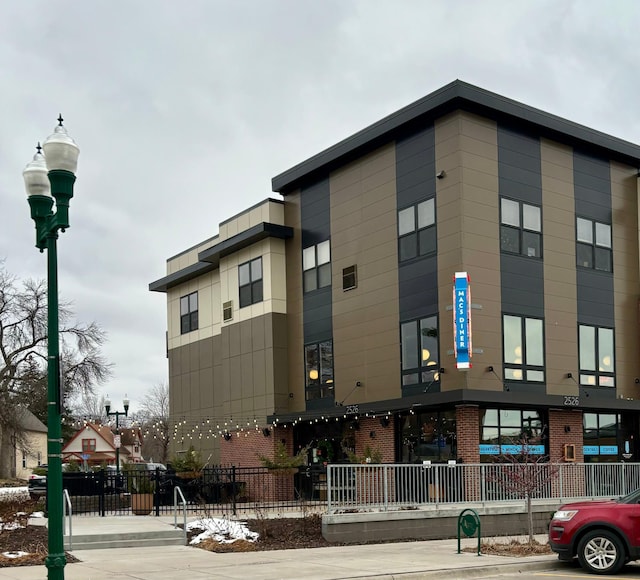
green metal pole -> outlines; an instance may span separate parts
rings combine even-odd
[[[48,409],[47,413],[48,427],[47,445],[48,465],[47,481],[48,507],[48,554],[45,560],[49,580],[64,580],[64,567],[66,563],[64,548],[63,525],[62,457],[61,406],[59,349],[59,314],[57,268],[57,229],[52,227],[46,235],[48,281],[47,297],[48,303],[48,374],[47,391]]]

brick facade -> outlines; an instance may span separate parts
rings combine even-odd
[[[578,411],[568,410],[557,410],[551,409],[549,412],[549,453],[551,462],[564,461],[564,444],[573,444],[575,447],[575,462],[584,462],[583,449],[583,436],[582,413]]]
[[[461,405],[456,407],[456,421],[458,457],[465,463],[471,463],[475,464],[480,462],[479,446],[480,441],[479,418],[479,407],[476,405]]]

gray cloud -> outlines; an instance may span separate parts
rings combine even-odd
[[[269,196],[271,177],[367,125],[456,78],[461,79],[628,140],[640,142],[640,119],[635,113],[639,85],[634,70],[640,46],[636,31],[640,7],[635,1],[523,1],[327,0],[316,2],[294,0],[194,1],[132,1],[90,2],[33,0],[4,7],[0,27],[0,109],[4,112],[0,151],[0,194],[3,223],[0,233],[0,254],[11,271],[21,276],[45,277],[45,257],[37,252],[20,174],[38,142],[48,136],[60,111],[81,149],[76,190],[71,209],[71,229],[59,241],[60,287],[64,297],[73,301],[80,320],[97,320],[110,335],[105,353],[115,364],[116,377],[103,390],[116,402],[127,392],[135,404],[152,384],[166,379],[164,296],[147,292],[147,283],[164,275],[166,258],[216,233],[218,222]]]

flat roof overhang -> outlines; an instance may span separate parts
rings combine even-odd
[[[263,222],[198,253],[198,262],[179,271],[164,277],[149,284],[149,291],[164,292],[173,287],[198,277],[219,267],[220,259],[262,240],[271,237],[282,239],[287,239],[293,237],[293,231],[291,227],[267,222]]]
[[[427,393],[383,401],[364,403],[356,402],[328,408],[296,412],[274,413],[266,418],[269,423],[287,424],[324,418],[329,419],[369,415],[378,416],[412,411],[417,412],[422,408],[447,407],[465,405],[491,406],[506,408],[538,408],[559,409],[567,411],[600,412],[640,412],[640,400],[617,399],[613,396],[609,398],[601,398],[586,393],[578,397],[573,396],[537,394],[499,391],[487,391],[476,389],[459,389],[450,391]]]
[[[457,80],[380,120],[312,157],[279,174],[272,179],[272,191],[286,195],[295,189],[326,175],[331,171],[385,144],[406,134],[419,122],[429,122],[456,110],[464,110],[498,120],[508,122],[528,128],[548,138],[581,147],[589,151],[602,154],[635,167],[640,166],[640,146],[595,130],[461,81]]]

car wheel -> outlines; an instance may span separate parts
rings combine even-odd
[[[626,558],[625,550],[619,538],[611,532],[604,530],[596,530],[588,533],[582,538],[579,544],[577,553],[579,562],[583,569],[590,573],[597,574],[615,574],[621,569],[625,562]]]

